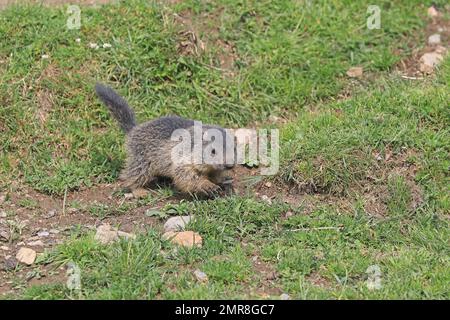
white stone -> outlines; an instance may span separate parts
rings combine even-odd
[[[289,300],[291,299],[289,295],[285,293],[284,293],[280,295],[280,299],[283,300]]]
[[[108,244],[113,242],[119,240],[120,236],[128,240],[129,239],[134,239],[135,235],[128,233],[120,231],[111,227],[110,225],[106,224],[101,224],[97,229],[94,239],[102,244]]]
[[[437,45],[441,43],[441,38],[440,34],[432,34],[434,35],[430,35],[428,39],[428,44],[431,45]]]
[[[41,231],[40,231],[37,233],[38,237],[48,237],[50,233],[47,231],[43,231],[45,230]]]
[[[185,228],[187,224],[195,219],[193,215],[189,215],[191,216],[178,216],[169,218],[164,225],[164,230],[165,232],[172,231],[177,231],[185,229]]]
[[[262,195],[261,198],[263,201],[269,204],[272,204],[272,200],[266,195]]]
[[[91,43],[93,42],[89,43],[89,47],[92,49],[96,49],[95,50],[99,48],[98,44],[96,43]]]
[[[202,271],[198,269],[197,269],[194,271],[194,275],[197,280],[197,281],[202,282],[207,282],[208,280],[208,276]]]

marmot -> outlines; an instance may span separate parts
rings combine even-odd
[[[184,118],[176,116],[164,116],[138,125],[133,111],[125,100],[112,89],[101,84],[97,83],[95,89],[98,96],[108,108],[126,135],[126,141],[127,157],[125,169],[121,172],[119,179],[125,182],[125,186],[133,190],[137,188],[144,187],[158,177],[170,178],[177,189],[183,192],[194,194],[198,193],[206,195],[213,194],[220,189],[220,184],[229,182],[223,173],[227,170],[234,168],[234,163],[226,164],[225,162],[210,164],[196,164],[192,163],[184,164],[175,163],[172,158],[172,148],[180,142],[171,140],[172,133],[177,129],[185,129],[192,134],[194,129],[194,120]],[[217,129],[223,136],[223,141],[230,137],[228,131],[220,127],[211,125],[202,125],[202,134],[209,129]],[[213,148],[205,149],[211,142],[202,140],[202,150],[209,150],[214,155],[217,151]],[[231,148],[234,155],[234,139],[232,144],[224,143],[223,155]],[[195,149],[192,143],[191,151]]]

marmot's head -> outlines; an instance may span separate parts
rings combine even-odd
[[[234,135],[229,130],[213,126],[203,126],[202,153],[203,159],[202,164],[206,170],[220,171],[232,169],[235,165],[236,161],[236,141]]]
[[[219,127],[208,125],[191,126],[185,129],[176,129],[172,135],[171,141],[173,141],[171,153],[171,159],[173,163],[184,165],[193,165],[201,172],[207,174],[217,171],[232,169],[236,162],[236,145],[234,135],[228,130]]]

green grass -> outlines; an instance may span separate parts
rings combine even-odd
[[[414,2],[384,2],[383,30],[366,30],[365,23],[367,5],[351,1],[315,2],[308,6],[299,2],[284,1],[273,3],[269,1],[226,1],[210,2],[188,1],[171,8],[159,6],[148,1],[131,1],[126,4],[105,6],[98,9],[83,8],[81,30],[66,29],[67,16],[64,10],[32,6],[10,8],[1,13],[2,46],[0,50],[1,69],[0,101],[4,107],[0,111],[0,119],[2,134],[1,181],[21,178],[41,192],[62,195],[64,191],[116,179],[124,158],[123,138],[116,125],[94,94],[93,86],[96,80],[113,84],[130,102],[142,121],[169,113],[173,113],[223,125],[240,126],[256,120],[265,120],[269,115],[292,114],[303,109],[305,105],[333,98],[346,84],[345,71],[352,65],[363,65],[368,72],[382,72],[391,68],[402,56],[392,53],[401,48],[404,56],[410,53],[406,40],[408,35],[420,33],[424,24]],[[172,17],[174,12],[183,12],[187,7],[192,12],[206,12],[210,19],[196,18],[204,34],[220,25],[217,35],[210,31],[211,44],[217,37],[234,43],[237,52],[235,77],[226,77],[218,70],[217,53],[214,46],[200,57],[183,56],[177,53],[180,25]],[[88,47],[89,42],[101,44],[110,43],[112,48],[95,50]],[[217,18],[214,13],[221,9],[224,13]],[[50,59],[40,59],[46,53]],[[40,121],[40,114],[44,115],[45,121]]]
[[[420,1],[381,1],[382,30],[368,30],[365,26],[368,2],[340,1],[251,1],[223,0],[214,2],[188,1],[165,7],[142,0],[82,10],[82,29],[67,31],[65,10],[30,6],[12,7],[0,13],[0,80],[0,189],[7,189],[13,179],[29,185],[40,192],[61,196],[64,192],[115,180],[124,161],[123,135],[93,93],[95,80],[111,83],[131,102],[141,120],[171,113],[234,127],[260,122],[264,125],[270,115],[289,117],[289,123],[280,126],[281,160],[279,173],[272,178],[277,185],[298,191],[298,205],[285,204],[281,193],[270,206],[252,194],[204,201],[190,200],[164,206],[157,216],[195,214],[198,218],[187,227],[203,236],[203,248],[182,249],[162,240],[160,230],[150,228],[133,241],[104,246],[95,242],[92,232],[76,231],[66,242],[47,254],[37,268],[46,263],[56,267],[74,261],[82,271],[82,291],[72,293],[63,283],[30,287],[21,291],[18,298],[41,299],[79,298],[94,299],[192,299],[277,298],[281,291],[296,299],[449,299],[449,199],[448,194],[449,142],[449,58],[443,62],[437,75],[423,81],[407,81],[392,72],[397,62],[425,43],[424,33],[426,8]],[[199,56],[182,56],[177,51],[181,25],[171,18],[175,12],[184,14],[188,10],[208,50]],[[236,54],[231,76],[220,71],[218,39],[234,44]],[[131,207],[96,203],[82,209],[99,218],[126,213]],[[368,290],[366,270],[375,264],[381,271],[382,289]],[[150,206],[173,193],[163,188],[158,193],[131,206]],[[364,66],[365,78],[350,81],[344,74],[350,66]],[[196,268],[206,272],[210,281],[200,284],[192,274]],[[89,42],[111,43],[112,49],[89,49]],[[372,195],[381,212],[376,214],[367,204]],[[26,198],[20,205],[31,209],[37,204]],[[353,94],[349,99],[339,99],[344,88]],[[264,278],[271,272],[278,274],[274,280]],[[313,209],[306,204],[315,199]],[[285,219],[288,210],[295,214]]]

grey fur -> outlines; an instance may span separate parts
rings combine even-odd
[[[196,193],[211,194],[219,189],[219,184],[226,179],[223,175],[224,171],[233,167],[225,164],[177,164],[172,161],[172,150],[179,142],[171,140],[172,133],[177,129],[186,129],[193,134],[194,120],[187,119],[176,116],[165,116],[137,125],[134,119],[134,114],[124,99],[111,89],[100,84],[96,84],[96,91],[102,101],[106,104],[127,134],[126,144],[127,152],[126,166],[119,177],[125,181],[127,187],[132,189],[143,187],[158,177],[167,177],[172,179],[176,187],[181,191],[189,193]],[[203,131],[211,128],[218,129],[226,137],[226,130],[217,126],[203,125]],[[203,141],[203,147],[209,143]]]
[[[108,108],[114,117],[119,123],[124,132],[128,133],[132,128],[136,126],[135,114],[126,101],[114,91],[114,90],[99,83],[98,82],[95,86],[96,93],[101,100]]]

